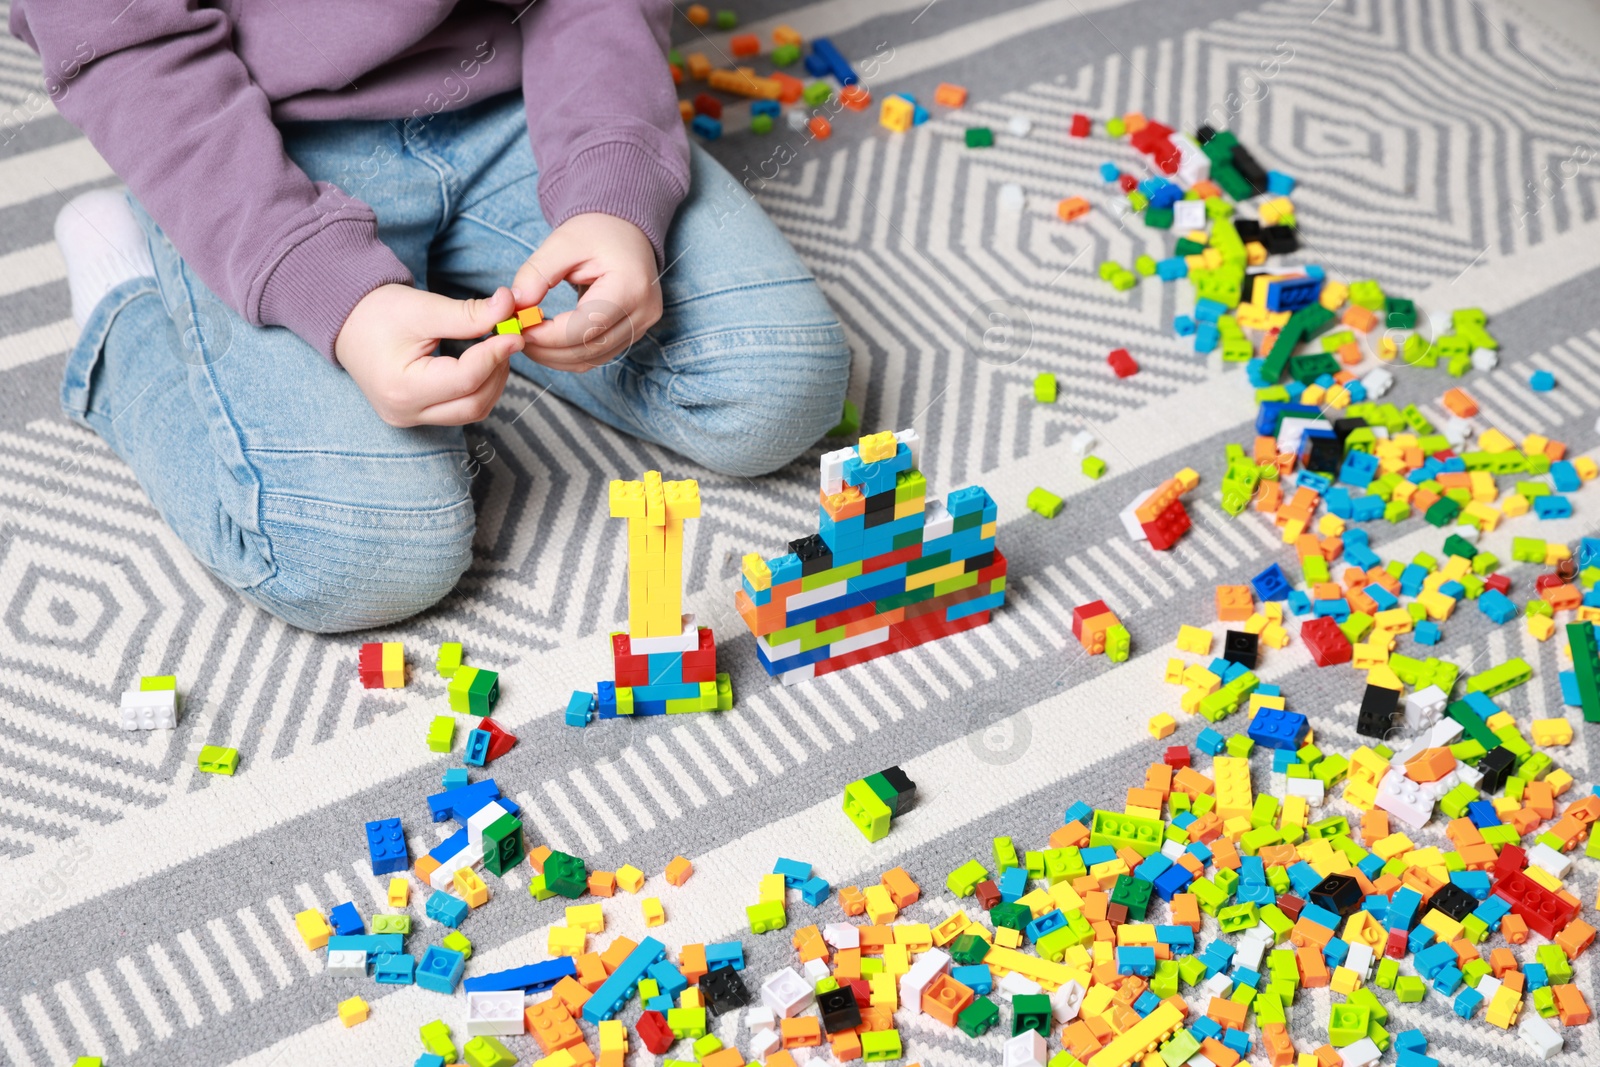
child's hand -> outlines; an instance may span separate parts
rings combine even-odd
[[[653,247],[643,231],[631,223],[605,213],[578,214],[556,228],[518,271],[512,284],[517,308],[539,304],[550,289],[565,279],[582,293],[577,307],[525,332],[525,354],[534,361],[552,369],[581,373],[607,362],[624,352],[638,336],[658,321],[662,313],[662,299]]]
[[[510,356],[525,346],[521,334],[495,334],[465,350],[458,358],[435,355],[441,339],[472,339],[493,331],[498,322],[514,316],[512,293],[503,287],[487,298],[462,301],[399,284],[385,284],[367,294],[352,311],[335,340],[335,355],[383,420],[393,426],[458,425],[483,420],[498,400],[508,378]]]

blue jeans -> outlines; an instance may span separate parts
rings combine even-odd
[[[380,420],[350,377],[286,329],[252,327],[215,298],[136,203],[156,266],[156,276],[124,282],[96,306],[68,363],[62,393],[67,416],[95,430],[132,468],[163,518],[217,578],[292,625],[318,632],[364,629],[409,617],[445,597],[471,562],[475,522],[467,447],[461,427],[394,428]],[[766,215],[715,161],[694,150],[691,189],[667,237],[662,319],[616,361],[582,375],[549,371],[518,354],[512,368],[614,428],[666,447],[713,471],[752,477],[784,466],[816,442],[839,417],[850,367],[842,329],[811,275]],[[504,284],[549,232],[540,210],[521,96],[514,93],[443,115],[402,135],[398,122],[368,121],[286,124],[285,150],[312,179],[334,182],[374,207],[381,237],[427,288],[452,295],[483,295]],[[573,307],[577,294],[563,284],[542,305],[548,316]]]

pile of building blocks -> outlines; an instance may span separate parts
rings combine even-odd
[[[1090,656],[1104,654],[1113,662],[1124,662],[1130,654],[1130,635],[1113,611],[1101,599],[1075,607],[1072,613],[1072,634]]]
[[[844,790],[842,806],[846,815],[870,843],[879,840],[888,834],[894,819],[909,809],[915,801],[915,784],[899,766],[893,766],[877,773],[849,783]]]
[[[125,731],[141,731],[159,729],[174,729],[176,725],[176,678],[171,675],[158,676],[141,676],[139,688],[123,692],[120,701],[120,726]]]
[[[610,515],[628,520],[628,630],[611,634],[613,678],[599,683],[596,696],[576,692],[567,707],[567,724],[585,726],[591,707],[600,719],[729,710],[734,702],[729,674],[717,672],[717,654],[712,629],[696,625],[694,615],[683,613],[683,523],[702,513],[696,480],[663,481],[658,471],[648,471],[640,481],[611,481],[609,495]]]
[[[1125,531],[1132,541],[1148,543],[1152,549],[1164,551],[1175,545],[1190,528],[1191,520],[1181,498],[1199,485],[1199,475],[1191,468],[1185,468],[1169,479],[1135,499],[1119,516]]]
[[[768,673],[790,684],[982,625],[1004,601],[1006,562],[994,545],[998,508],[981,487],[966,487],[929,501],[926,482],[917,465],[920,441],[914,430],[864,436],[857,445],[822,455],[818,532],[790,543],[790,553],[765,561],[757,553],[744,556],[743,587],[735,595],[736,608],[757,639],[758,658]]]
[[[366,688],[403,688],[406,683],[405,661],[403,644],[399,642],[363,643],[360,648],[358,658],[358,671],[361,684]]]

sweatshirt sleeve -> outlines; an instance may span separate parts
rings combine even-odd
[[[608,213],[637,225],[650,239],[662,267],[666,231],[689,186],[689,148],[666,59],[669,20],[674,7],[669,0],[537,0],[520,21],[523,27],[523,81],[532,149],[540,170],[539,197],[546,221],[553,227],[580,213]]]
[[[47,74],[72,73],[55,99],[59,112],[83,131],[208,287],[253,325],[287,327],[331,359],[334,340],[352,308],[368,291],[388,282],[411,283],[409,270],[379,240],[372,208],[327,183],[313,182],[286,155],[265,93],[253,83],[232,45],[232,28],[224,12],[180,0],[139,0],[108,23],[105,6],[92,0],[14,0],[9,27],[41,56]]]

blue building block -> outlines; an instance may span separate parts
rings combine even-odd
[[[1328,942],[1323,951],[1324,958],[1330,970],[1343,964],[1348,955],[1349,947],[1348,943],[1341,938],[1335,937]]]
[[[1099,170],[1102,179],[1107,182],[1116,182],[1120,175],[1120,170],[1116,164],[1111,162],[1105,162],[1100,165]]]
[[[1174,331],[1179,336],[1192,336],[1196,333],[1197,325],[1195,320],[1187,315],[1177,315],[1174,320]]]
[[[464,973],[465,959],[463,953],[438,945],[428,947],[416,967],[415,983],[425,989],[448,995],[453,994]]]
[[[1308,730],[1308,722],[1304,715],[1294,712],[1260,707],[1248,727],[1247,735],[1258,744],[1268,748],[1292,751],[1302,747]]]
[[[1154,949],[1146,946],[1124,946],[1116,949],[1117,974],[1136,974],[1146,978],[1154,974],[1156,962]]]
[[[1250,583],[1256,596],[1263,600],[1274,601],[1286,599],[1292,589],[1292,585],[1280,564],[1273,563],[1254,577]]]
[[[830,39],[818,37],[811,42],[811,52],[807,59],[807,70],[811,70],[810,62],[814,59],[820,59],[824,68],[813,72],[814,76],[820,77],[824,74],[830,74],[843,86],[857,84],[859,78]]]
[[[467,992],[522,990],[530,995],[546,991],[552,988],[564,977],[577,975],[576,963],[573,958],[562,956],[548,961],[514,968],[466,979],[462,988]]]
[[[1581,479],[1572,463],[1566,460],[1559,460],[1551,464],[1549,472],[1553,485],[1557,492],[1565,493],[1577,491],[1582,485]]]
[[[1426,1050],[1428,1046],[1428,1040],[1422,1031],[1413,1028],[1393,1035],[1392,1042],[1397,1050],[1421,1052]]]
[[[1295,589],[1290,592],[1287,598],[1287,605],[1291,613],[1296,616],[1303,616],[1309,614],[1312,609],[1312,601],[1310,595],[1305,590]]]
[[[429,896],[425,911],[428,917],[442,924],[453,928],[459,926],[470,910],[465,902],[445,891],[435,891]]]
[[[373,876],[405,872],[409,867],[409,851],[399,817],[368,822],[365,827]]]
[[[723,967],[730,967],[735,970],[743,970],[745,966],[745,959],[742,941],[731,941],[705,945],[705,955],[708,970],[716,970]]]
[[[484,766],[492,737],[487,730],[479,729],[474,729],[468,733],[462,760],[469,766]]]
[[[1226,748],[1226,741],[1221,734],[1207,726],[1201,730],[1195,740],[1196,747],[1209,755],[1215,756]]]
[[[1014,902],[1028,892],[1028,872],[1025,867],[1008,868],[1001,874],[998,885],[1003,901]]]
[[[417,1058],[414,1062],[413,1067],[446,1067],[446,1062],[442,1056],[437,1055],[430,1053],[424,1053]]]
[[[1535,963],[1526,963],[1522,968],[1528,990],[1536,990],[1549,984],[1547,968],[1543,964]]]
[[[800,885],[799,890],[802,899],[808,906],[817,907],[824,903],[828,898],[831,892],[831,886],[827,881],[815,875]]]
[[[719,139],[723,131],[722,122],[707,115],[695,115],[691,123],[691,129],[693,133],[707,141],[714,141]]]
[[[1249,1036],[1242,1031],[1228,1027],[1220,1042],[1241,1057],[1246,1057],[1250,1050],[1251,1044]]]
[[[470,780],[467,769],[460,767],[445,769],[442,778],[442,784],[445,789],[452,789],[468,785]]]
[[[780,857],[775,864],[773,873],[783,875],[786,888],[795,888],[812,877],[812,868],[809,863]]]
[[[385,934],[334,935],[330,937],[326,947],[328,951],[363,951],[373,958],[384,955],[397,954],[403,951],[403,934]]]
[[[645,971],[646,976],[656,981],[661,992],[668,996],[675,997],[688,987],[688,981],[674,965],[663,959],[648,966]]]
[[[1153,885],[1153,891],[1164,900],[1171,901],[1174,896],[1185,891],[1193,880],[1193,876],[1185,867],[1174,865],[1157,877]]]
[[[1347,454],[1339,472],[1339,481],[1365,489],[1377,475],[1379,468],[1379,461],[1375,455],[1359,451],[1352,451]]]
[[[632,996],[640,979],[646,976],[647,969],[667,956],[665,946],[654,937],[645,937],[640,943],[596,990],[585,1003],[581,1013],[584,1020],[592,1025],[613,1017]]]
[[[1188,265],[1186,259],[1176,256],[1160,260],[1157,264],[1157,276],[1164,281],[1174,281],[1186,278],[1188,271]]]
[[[777,119],[781,114],[781,104],[776,100],[757,100],[752,102],[750,109],[752,116],[763,115]]]
[[[1466,815],[1476,828],[1481,829],[1485,827],[1497,826],[1502,824],[1492,802],[1487,800],[1471,801],[1466,808]]]
[[[594,695],[585,691],[575,691],[571,694],[565,713],[565,722],[567,726],[580,727],[587,726],[597,701]]]
[[[1086,827],[1092,824],[1093,817],[1093,808],[1083,801],[1076,801],[1066,809],[1063,818],[1063,825],[1076,821],[1081,823]]]
[[[993,976],[987,965],[980,964],[953,967],[949,973],[952,978],[971,989],[980,996],[989,994],[993,988]]]
[[[1198,1019],[1188,1027],[1192,1035],[1197,1039],[1203,1042],[1206,1038],[1219,1039],[1222,1033],[1222,1027],[1208,1016]]]
[[[1067,919],[1058,907],[1038,917],[1027,924],[1024,931],[1026,938],[1031,942],[1036,942],[1042,936],[1067,926]]]
[[[1547,520],[1572,517],[1573,512],[1571,502],[1566,496],[1552,494],[1534,498],[1533,503],[1533,510],[1538,518]]]
[[[1438,624],[1430,620],[1425,620],[1414,627],[1412,636],[1417,643],[1427,646],[1432,646],[1438,644],[1442,638],[1442,632]]]
[[[1454,1013],[1464,1019],[1470,1019],[1484,1000],[1483,996],[1469,987],[1461,990],[1457,995],[1452,1006]]]
[[[1553,374],[1546,370],[1538,370],[1531,375],[1529,381],[1530,388],[1537,392],[1545,392],[1553,390],[1556,384],[1556,380]]]
[[[1267,192],[1274,196],[1286,196],[1292,194],[1296,183],[1293,177],[1285,173],[1275,170],[1269,170],[1266,175],[1267,183]]]
[[[345,902],[332,909],[329,916],[329,923],[335,935],[342,936],[363,934],[365,930],[364,921],[353,902]]]
[[[379,956],[375,962],[373,976],[375,981],[380,984],[410,985],[414,983],[414,975],[416,960],[408,954],[401,953]]]
[[[1146,1017],[1163,1001],[1147,988],[1140,995],[1134,1002],[1133,1007],[1136,1013],[1142,1018]]]

